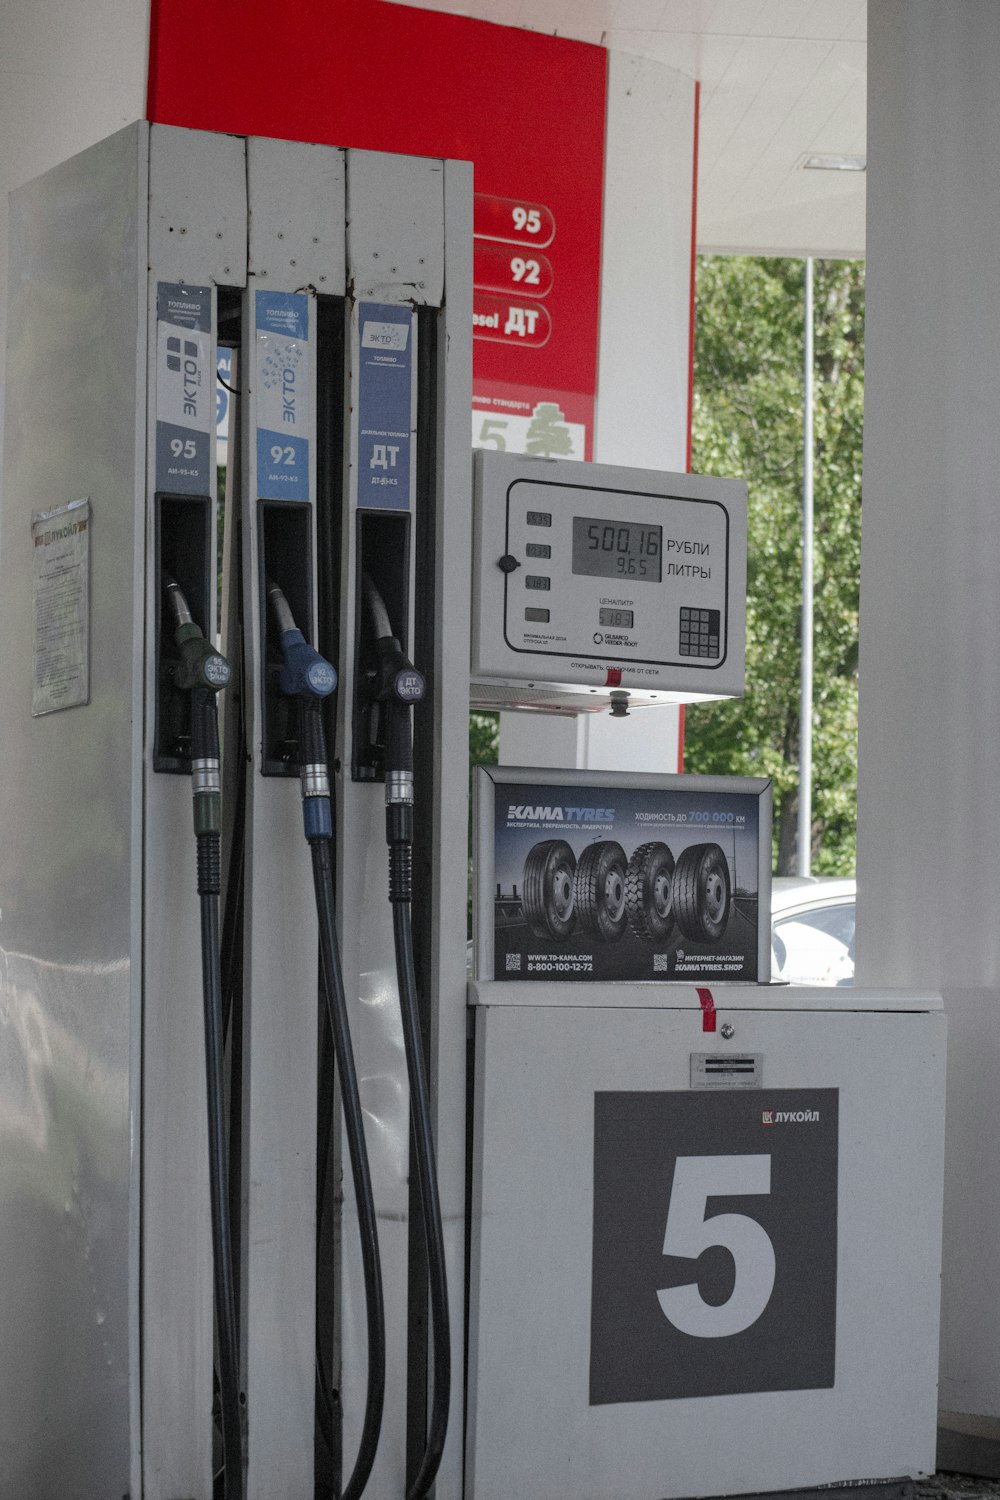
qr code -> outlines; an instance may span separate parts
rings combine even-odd
[[[521,968],[521,954],[508,952],[506,956],[506,969],[508,972],[513,971],[519,971]]]
[[[669,972],[669,955],[664,953],[657,953],[653,955],[653,966],[654,972],[659,973]]]

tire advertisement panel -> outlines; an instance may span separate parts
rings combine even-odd
[[[479,782],[478,957],[480,977],[508,980],[755,982],[769,979],[767,932],[769,905],[770,783],[687,776],[665,777],[558,773],[558,780],[537,772],[481,769]]]

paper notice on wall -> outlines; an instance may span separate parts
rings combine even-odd
[[[33,609],[33,651],[32,716],[39,716],[89,702],[89,552],[91,512],[90,499],[84,498],[51,510],[32,513],[33,568],[32,587]]]

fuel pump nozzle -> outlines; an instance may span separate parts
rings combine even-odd
[[[229,663],[211,644],[194,621],[183,591],[174,579],[165,573],[162,580],[167,605],[175,623],[174,639],[181,658],[173,673],[177,686],[191,693],[191,756],[194,828],[197,844],[197,886],[200,903],[202,978],[205,1035],[211,1217],[225,1500],[242,1500],[245,1488],[245,1411],[240,1390],[240,1369],[231,1226],[228,1205],[228,1178],[224,1104],[224,1041],[218,906],[221,887],[221,783],[217,693],[228,685],[231,674]]]
[[[386,837],[390,853],[389,866],[390,902],[410,901],[412,897],[413,778],[411,706],[425,697],[426,685],[424,677],[410,662],[393,632],[387,611],[380,595],[366,573],[362,578],[365,599],[371,613],[376,639],[377,665],[374,698],[383,708],[386,717],[385,770]]]
[[[371,615],[377,657],[376,698],[386,713],[385,774],[386,834],[389,853],[389,897],[392,908],[397,977],[410,1091],[411,1124],[426,1243],[433,1343],[433,1397],[426,1442],[416,1476],[407,1490],[407,1500],[421,1500],[430,1490],[440,1464],[447,1432],[451,1385],[451,1355],[446,1260],[431,1118],[429,1089],[421,1033],[411,921],[413,816],[414,790],[411,707],[425,697],[426,681],[408,660],[394,632],[386,606],[370,576],[363,575],[364,597]]]
[[[163,574],[163,586],[168,606],[175,622],[174,639],[181,658],[179,665],[175,668],[174,679],[178,687],[185,690],[192,690],[203,687],[216,693],[228,686],[231,675],[229,663],[204,636],[201,630],[193,620],[185,597],[178,583],[170,575]]]
[[[283,662],[279,674],[279,691],[287,697],[300,700],[300,746],[299,765],[305,836],[308,841],[332,838],[332,819],[322,703],[337,687],[336,669],[308,642],[296,625],[284,594],[278,584],[268,581],[267,594],[277,623]]]
[[[296,625],[282,589],[269,580],[266,590],[278,629],[283,662],[279,675],[279,691],[300,703],[300,782],[305,836],[311,850],[318,923],[323,986],[341,1085],[341,1097],[357,1204],[366,1298],[368,1345],[368,1382],[361,1438],[353,1471],[340,1500],[358,1500],[372,1470],[380,1435],[385,1385],[385,1317],[377,1222],[336,929],[332,860],[332,811],[322,706],[337,684],[336,670],[307,641]],[[317,1369],[322,1380],[322,1360],[317,1357]]]

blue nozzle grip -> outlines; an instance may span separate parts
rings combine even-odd
[[[310,645],[298,629],[289,629],[282,634],[280,640],[284,661],[279,674],[279,689],[288,696],[321,699],[332,693],[337,686],[337,674],[333,666]]]

